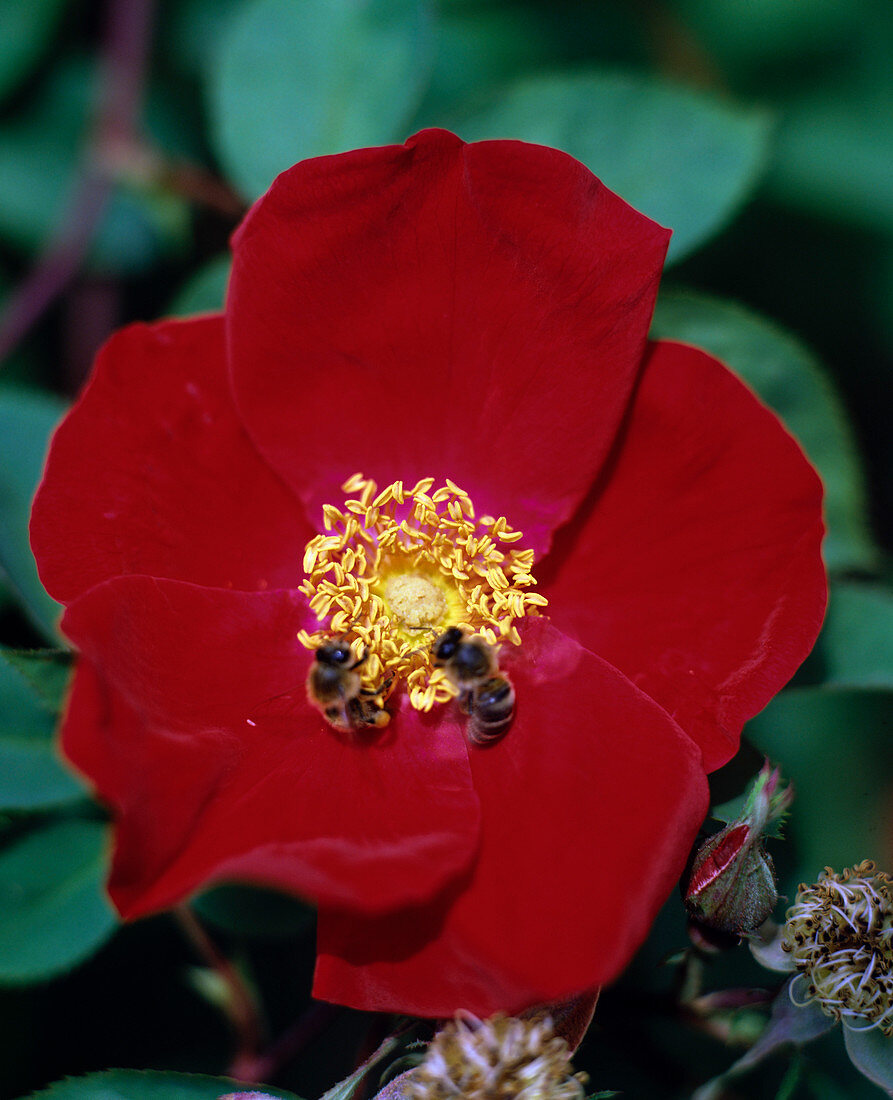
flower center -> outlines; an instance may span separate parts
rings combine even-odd
[[[422,575],[413,573],[406,573],[389,576],[384,585],[384,595],[386,603],[390,608],[398,626],[414,630],[425,628],[435,628],[443,624],[448,602],[443,592],[434,581]]]
[[[313,650],[333,635],[349,637],[359,656],[367,655],[361,667],[364,688],[387,695],[404,680],[412,706],[423,711],[448,700],[456,692],[441,670],[433,668],[430,649],[433,639],[451,625],[482,635],[490,644],[521,644],[515,623],[548,603],[545,598],[529,589],[537,583],[531,574],[534,552],[514,545],[524,536],[510,527],[504,517],[477,516],[468,494],[450,480],[434,491],[434,478],[424,478],[409,490],[399,480],[379,491],[374,481],[356,473],[341,487],[348,497],[341,508],[327,503],[323,508],[324,533],[313,537],[305,548],[302,590],[321,625],[316,633],[299,632],[300,643]]]

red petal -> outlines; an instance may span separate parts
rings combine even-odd
[[[315,988],[316,996],[357,1007],[441,1017],[461,1008],[483,1015],[561,999],[612,979],[629,960],[682,870],[707,805],[708,793],[698,751],[665,712],[614,669],[541,621],[525,624],[521,655],[507,663],[518,695],[516,719],[502,742],[468,753],[483,813],[481,853],[469,883],[455,886],[443,904],[370,921],[324,911],[320,916],[320,949]]]
[[[43,582],[55,598],[67,602],[96,583],[117,575],[142,573],[217,586],[251,589],[293,586],[300,582],[303,547],[311,535],[301,505],[260,458],[236,419],[225,369],[222,318],[208,318],[132,326],[116,334],[101,351],[90,384],[55,435],[32,517],[32,540]]]
[[[228,592],[142,577],[114,579],[90,590],[67,610],[62,627],[83,653],[64,731],[64,751],[89,775],[116,813],[118,837],[110,891],[121,912],[130,918],[171,905],[211,880],[246,879],[277,886],[323,902],[373,912],[424,900],[467,867],[477,847],[479,815],[463,741],[432,722],[401,714],[378,739],[340,737],[309,706],[303,688],[310,657],[294,638],[306,615],[294,594]],[[291,712],[269,706],[267,701],[297,687]]]
[[[370,149],[303,162],[280,176],[237,233],[227,315],[235,390],[242,417],[262,452],[300,494],[312,519],[323,503],[339,501],[338,483],[358,469],[382,484],[448,475],[471,494],[481,512],[506,516],[539,552],[548,545],[550,531],[572,513],[610,447],[637,373],[669,234],[611,193],[579,163],[558,151],[507,140],[466,145],[446,131],[424,131],[400,146]]]
[[[799,448],[773,415],[722,365],[701,351],[675,343],[653,344],[614,463],[575,521],[557,536],[553,554],[539,569],[540,590],[549,598],[552,621],[620,669],[665,708],[703,749],[707,771],[724,764],[737,750],[741,727],[784,685],[808,653],[819,631],[826,599],[826,580],[821,558],[821,484]]]

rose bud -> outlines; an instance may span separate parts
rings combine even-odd
[[[695,855],[685,897],[685,906],[693,921],[711,931],[741,935],[755,931],[770,915],[778,900],[776,880],[772,861],[764,847],[764,835],[768,827],[782,817],[792,801],[793,793],[791,786],[779,789],[780,777],[778,769],[772,769],[767,761],[751,787],[741,815],[703,843]]]

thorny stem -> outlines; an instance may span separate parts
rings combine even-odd
[[[225,1004],[225,1010],[237,1037],[237,1048],[230,1071],[231,1076],[244,1080],[250,1079],[243,1074],[247,1066],[252,1072],[259,1061],[258,1053],[263,1035],[260,1009],[253,993],[235,966],[217,948],[188,905],[183,904],[176,907],[173,911],[183,931],[205,964],[216,973],[226,987],[228,995]],[[250,1078],[254,1080],[263,1079],[262,1075]]]
[[[208,207],[224,217],[236,219],[244,213],[246,203],[224,183],[201,167],[179,160],[170,160],[148,146],[139,131],[156,0],[109,0],[105,34],[100,59],[100,78],[92,131],[81,172],[62,220],[20,286],[12,293],[0,317],[0,361],[1,365],[78,272],[89,249],[117,181],[127,177],[162,187]]]
[[[129,140],[135,129],[141,108],[155,0],[110,0],[102,56],[99,96],[90,147],[82,173],[63,221],[44,249],[31,272],[11,296],[0,320],[0,363],[5,359],[76,273],[92,240],[111,193],[113,182],[111,163],[114,159],[113,151]]]

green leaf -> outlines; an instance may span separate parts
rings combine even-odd
[[[258,1095],[286,1100],[299,1100],[296,1094],[264,1085],[260,1094],[252,1086],[227,1078],[153,1071],[110,1070],[58,1082],[30,1096],[40,1100],[217,1100],[225,1096],[245,1096]]]
[[[814,879],[826,864],[838,870],[869,857],[884,866],[887,852],[888,791],[877,779],[893,771],[893,742],[889,736],[893,719],[893,692],[820,688],[791,688],[778,695],[747,727],[747,737],[774,760],[783,761],[785,777],[793,782],[797,798],[785,832],[797,857],[798,866],[780,891],[793,898],[799,881]]]
[[[10,651],[0,650],[0,723],[0,810],[30,810],[47,808],[66,803],[81,796],[83,792],[75,777],[68,772],[56,755],[54,735],[55,721],[52,715],[8,658]]]
[[[25,3],[20,0],[0,0],[0,99],[5,98],[28,73],[38,61],[47,48],[59,22],[66,0],[29,0]]]
[[[201,313],[221,311],[223,307],[231,265],[230,254],[224,254],[213,259],[195,273],[180,289],[168,307],[167,313],[177,316],[186,316]]]
[[[805,54],[834,48],[836,38],[845,33],[858,5],[852,0],[819,0],[810,4],[799,0],[694,0],[672,0],[672,4],[689,32],[725,68],[754,71],[757,76],[762,76],[761,85],[765,86],[765,68],[774,61],[792,60]]]
[[[781,418],[798,440],[822,477],[825,487],[825,513],[828,530],[823,553],[830,570],[875,569],[878,556],[868,533],[866,494],[859,460],[849,423],[831,384],[815,357],[794,337],[762,317],[733,303],[688,292],[670,291],[659,295],[651,335],[691,343],[712,353],[738,374]]]
[[[489,106],[460,123],[459,132],[467,140],[514,138],[561,148],[586,164],[603,182],[639,210],[674,231],[668,262],[676,262],[721,230],[756,185],[767,159],[770,123],[762,111],[734,107],[693,91],[636,74],[615,72],[528,78],[503,91]]]
[[[299,937],[311,930],[314,923],[314,911],[296,899],[273,890],[238,885],[224,885],[209,890],[195,899],[193,905],[197,913],[202,919],[233,935],[267,939]]]
[[[64,820],[41,827],[0,851],[0,983],[21,984],[41,981],[67,971],[95,952],[114,930],[117,921],[104,894],[106,830],[100,823],[81,820]]]
[[[56,623],[62,608],[47,595],[39,580],[28,537],[28,530],[31,502],[41,475],[49,438],[65,409],[61,402],[43,393],[15,390],[0,392],[0,562],[27,615],[48,640],[57,644]]]
[[[444,5],[438,15],[436,56],[429,87],[412,126],[447,125],[458,105],[532,71],[543,68],[554,61],[553,42],[556,13],[525,5],[502,5],[478,6]]]
[[[792,1100],[798,1090],[803,1077],[803,1060],[796,1056],[788,1068],[776,1094],[775,1100]]]
[[[756,1043],[723,1074],[707,1083],[693,1094],[692,1100],[718,1100],[725,1095],[725,1084],[751,1071],[769,1057],[788,1046],[798,1047],[811,1042],[835,1026],[835,1020],[824,1013],[814,1002],[798,1008],[790,1000],[787,982],[777,994],[773,1002],[770,1019]]]
[[[873,99],[838,91],[806,97],[789,107],[779,131],[778,149],[769,184],[772,194],[787,204],[871,229],[878,228],[890,232],[893,227],[893,190],[889,185],[889,165],[893,151],[888,120],[893,112],[893,95],[880,95]]]
[[[304,158],[405,139],[404,130],[428,80],[432,53],[432,27],[428,3],[420,0],[251,0],[237,11],[224,34],[210,78],[211,133],[215,148],[232,181],[250,198],[264,192],[278,173]]]
[[[0,649],[0,659],[13,668],[25,679],[36,697],[50,713],[57,715],[61,709],[68,687],[71,674],[72,656],[70,651],[63,649],[40,650]]]
[[[405,1028],[402,1032],[396,1033],[387,1037],[373,1053],[352,1074],[324,1093],[320,1100],[353,1100],[366,1076],[375,1065],[398,1048],[404,1035],[410,1028]]]
[[[828,614],[819,645],[824,659],[826,681],[831,684],[850,687],[872,687],[893,689],[893,594],[882,586],[840,582],[832,586]]]
[[[190,78],[199,79],[203,77],[216,53],[220,36],[227,26],[237,8],[242,6],[244,0],[180,0],[174,5],[170,5],[160,28],[161,41],[157,55],[170,61]]]
[[[893,1038],[885,1035],[880,1029],[858,1030],[844,1026],[843,1031],[847,1052],[855,1067],[865,1076],[889,1095],[893,1095]]]
[[[890,65],[890,44],[893,39],[893,6],[884,0],[851,2],[845,5],[850,22],[807,79],[792,81],[781,90],[785,95],[771,168],[767,177],[767,191],[786,204],[843,222],[889,233],[893,228],[893,190],[890,186],[890,165],[893,154],[893,72]]]

